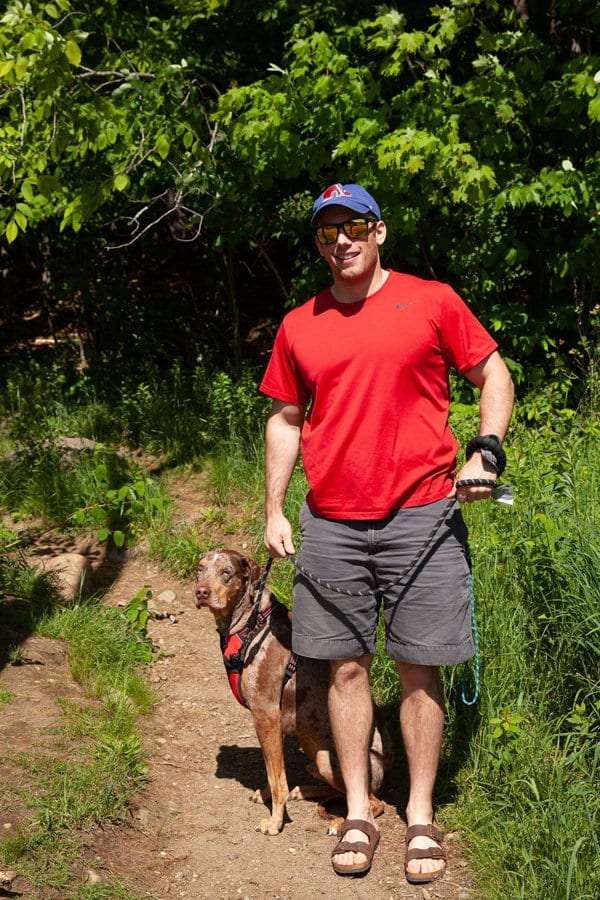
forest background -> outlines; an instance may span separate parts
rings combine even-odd
[[[384,264],[453,285],[497,339],[517,385],[518,403],[507,472],[523,498],[511,520],[497,509],[472,511],[479,552],[491,565],[476,575],[484,599],[484,693],[480,712],[454,711],[448,747],[461,746],[462,791],[448,814],[470,835],[473,864],[487,882],[487,896],[597,897],[600,892],[597,791],[599,702],[598,337],[600,326],[600,8],[593,1],[455,0],[445,5],[406,3],[192,0],[140,3],[9,0],[0,22],[0,402],[3,419],[0,501],[5,510],[79,528],[97,525],[117,543],[134,538],[135,500],[117,516],[110,492],[132,482],[100,459],[94,479],[75,482],[51,440],[65,434],[95,438],[105,448],[127,445],[162,454],[169,465],[200,464],[211,454],[221,497],[245,498],[260,517],[260,436],[267,402],[255,390],[278,324],[287,310],[327,283],[328,273],[316,256],[307,222],[312,199],[331,182],[359,181],[379,199],[388,227]],[[475,389],[456,379],[452,423],[462,439],[477,429]],[[377,676],[382,703],[397,698],[391,673],[381,660]],[[304,490],[297,472],[292,508]],[[280,592],[289,598],[289,576]]]

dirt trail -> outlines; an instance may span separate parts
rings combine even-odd
[[[327,827],[310,801],[288,804],[289,819],[281,834],[273,838],[256,831],[263,810],[249,800],[251,792],[267,783],[263,761],[249,713],[233,700],[226,680],[212,616],[193,607],[192,584],[177,582],[139,554],[125,563],[106,600],[111,603],[127,600],[143,584],[149,584],[156,596],[167,588],[176,592],[176,600],[161,606],[180,617],[176,625],[164,619],[150,623],[151,636],[169,656],[154,663],[151,676],[160,700],[153,714],[142,723],[149,755],[150,781],[137,800],[132,829],[107,831],[94,847],[108,868],[132,887],[155,898],[179,897],[194,898],[309,900],[316,897],[367,898],[378,900],[405,897],[465,898],[471,896],[470,881],[456,841],[449,840],[450,865],[444,881],[431,885],[427,891],[407,885],[402,870],[404,824],[391,804],[378,822],[383,835],[370,875],[361,879],[343,879],[333,874],[328,857],[336,839],[326,835]],[[189,480],[171,486],[180,518],[190,519],[206,502],[197,483]],[[303,755],[293,745],[286,752],[289,785],[306,780]]]

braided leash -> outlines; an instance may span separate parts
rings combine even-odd
[[[299,563],[296,556],[292,554],[287,557],[299,572],[312,582],[333,592],[350,597],[372,596],[376,598],[391,588],[397,586],[412,573],[431,546],[438,532],[454,510],[457,504],[456,498],[449,498],[448,502],[415,557],[397,578],[376,589],[352,592],[337,586],[320,578]],[[461,700],[467,706],[473,705],[479,700],[481,681],[481,666],[479,636],[476,617],[476,606],[472,573],[468,575],[468,596],[470,609],[472,634],[475,652],[473,673],[474,685],[473,696],[468,700],[465,694],[466,678],[464,674],[461,680]],[[456,482],[456,488],[476,486],[481,487],[490,487],[494,489],[493,499],[500,499],[506,490],[510,495],[510,485],[499,485],[495,479],[464,479]],[[264,589],[273,561],[273,557],[269,557],[255,591],[255,607],[250,618],[257,616],[260,598]]]
[[[287,557],[299,572],[315,584],[342,595],[354,598],[359,597],[372,596],[376,598],[390,589],[398,585],[412,573],[431,546],[438,532],[454,510],[457,505],[455,499],[451,498],[432,528],[425,541],[414,558],[399,576],[386,584],[374,589],[353,592],[335,585],[320,578],[300,564],[296,556],[291,554]]]

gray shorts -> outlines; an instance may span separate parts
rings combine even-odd
[[[432,546],[406,581],[377,597],[347,597],[316,585],[298,572],[294,583],[293,628],[293,650],[303,656],[320,659],[338,659],[353,658],[374,652],[379,606],[383,603],[388,653],[395,660],[425,665],[448,665],[465,661],[474,655],[470,616],[469,591],[470,569],[467,544],[467,530],[458,507],[440,529]],[[428,505],[397,510],[385,519],[360,521],[327,519],[313,513],[305,501],[300,510],[301,546],[297,561],[320,578],[352,591],[376,588],[393,580],[413,559],[426,539],[447,501],[442,500]]]

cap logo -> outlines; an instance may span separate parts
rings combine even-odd
[[[322,194],[322,200],[327,200],[339,197],[352,197],[352,193],[350,191],[346,191],[341,184],[337,183],[327,188]]]

